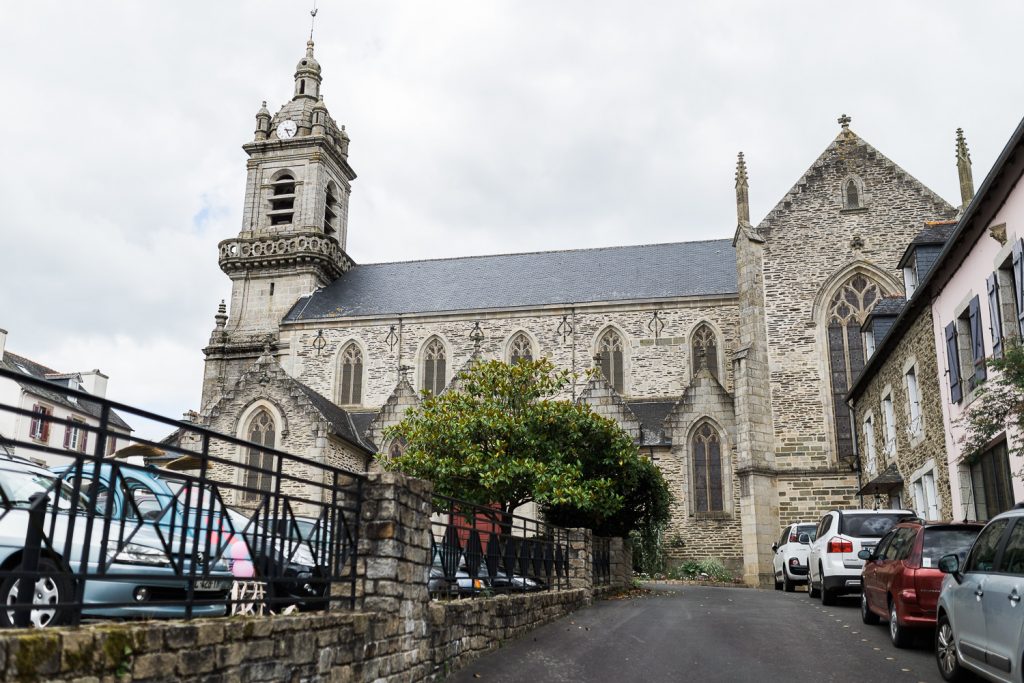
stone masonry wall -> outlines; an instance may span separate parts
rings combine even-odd
[[[869,410],[872,414],[879,473],[894,462],[904,481],[902,504],[909,509],[914,507],[910,476],[930,462],[933,464],[940,519],[949,519],[953,516],[945,447],[937,355],[935,350],[932,313],[930,307],[920,313],[889,356],[873,375],[864,391],[854,403],[861,463],[864,470],[863,479],[866,483],[873,475],[868,470],[863,425]],[[911,435],[909,403],[905,373],[910,366],[915,367],[919,390],[922,419],[920,434]],[[895,417],[896,445],[893,453],[886,453],[882,397],[891,390]],[[869,508],[874,501],[867,499],[863,502]]]
[[[708,321],[719,335],[719,360],[726,386],[731,388],[732,378],[729,357],[735,345],[736,303],[732,296],[719,299],[577,307],[574,318],[570,308],[541,311],[467,313],[406,319],[401,323],[401,340],[392,350],[386,340],[391,325],[398,325],[398,318],[351,320],[318,323],[314,326],[290,325],[281,329],[281,341],[288,345],[280,360],[290,374],[327,397],[337,397],[338,353],[352,339],[362,347],[364,363],[363,405],[376,408],[385,402],[399,381],[399,365],[413,366],[409,379],[417,392],[422,386],[420,351],[428,339],[437,334],[448,349],[447,368],[449,379],[473,356],[474,346],[468,335],[478,319],[485,337],[480,348],[482,359],[508,359],[508,344],[515,333],[523,330],[533,341],[535,357],[548,357],[557,367],[582,373],[594,366],[597,338],[610,325],[617,329],[625,341],[626,397],[663,397],[681,394],[694,370],[690,349],[690,334],[699,322]],[[647,326],[657,309],[665,325],[656,341]],[[318,356],[310,344],[321,328],[328,343]],[[566,314],[575,331],[565,339],[557,331]]]

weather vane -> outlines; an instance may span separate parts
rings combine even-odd
[[[312,9],[310,12],[311,17],[311,21],[310,40],[314,39],[313,38],[313,33],[315,25],[315,19],[317,15],[318,10],[316,4],[316,0],[314,0]]]

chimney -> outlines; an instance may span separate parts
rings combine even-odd
[[[4,353],[7,334],[7,330],[0,328],[0,361],[2,361]]]
[[[104,375],[98,368],[90,371],[80,373],[82,380],[82,389],[96,397],[105,398],[109,376]]]

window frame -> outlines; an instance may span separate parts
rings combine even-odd
[[[882,449],[887,463],[892,462],[896,456],[898,442],[896,421],[895,406],[891,387],[886,387],[881,400],[881,410],[883,421],[884,440]]]
[[[711,518],[731,513],[729,490],[727,483],[731,473],[728,467],[727,458],[726,438],[724,433],[713,421],[706,419],[700,419],[691,431],[688,439],[690,486],[691,501],[690,506],[693,514],[699,518]],[[714,467],[712,461],[713,449],[710,445],[717,442],[718,474],[717,488],[718,500],[716,509],[714,497]],[[698,470],[698,440],[703,439],[703,471]],[[703,488],[705,509],[701,509],[698,491],[701,490],[700,483],[704,484]],[[706,428],[710,430],[709,436],[700,434]],[[697,481],[703,473],[703,482]]]
[[[420,377],[422,390],[427,391],[434,395],[438,395],[448,386],[450,369],[448,361],[451,355],[447,345],[439,335],[433,335],[427,339],[422,348]],[[440,351],[441,357],[431,357],[432,349],[435,345]],[[440,373],[437,369],[440,364]]]
[[[338,358],[338,405],[362,406],[365,366],[365,358],[362,347],[354,340],[350,340],[341,347]],[[353,349],[357,357],[351,363],[349,357]],[[349,371],[349,380],[346,387],[346,367],[352,367]]]
[[[68,417],[69,423],[65,427],[64,449],[80,453],[86,453],[88,442],[88,431],[82,428],[88,421],[73,415]]]
[[[925,419],[921,401],[921,391],[916,357],[905,364],[903,375],[904,388],[907,398],[906,416],[908,421],[906,426],[911,448],[917,445],[923,440],[925,433]]]
[[[598,366],[608,384],[620,395],[625,395],[627,383],[627,356],[626,352],[627,344],[625,335],[618,329],[614,327],[608,327],[602,331],[597,340],[597,351],[595,355],[599,357]],[[618,349],[612,348],[610,355],[606,354],[605,347],[608,346],[607,341],[612,338],[617,339]],[[618,363],[616,363],[616,353],[618,357]]]
[[[29,436],[32,440],[37,441],[43,444],[48,444],[50,435],[50,420],[45,418],[52,417],[54,408],[43,403],[35,403],[32,408],[32,412],[38,414],[38,417],[34,415],[30,421]]]
[[[875,444],[874,419],[872,410],[868,412],[862,421],[862,431],[866,461],[865,466],[866,470],[872,475],[877,474],[878,470],[877,450]]]

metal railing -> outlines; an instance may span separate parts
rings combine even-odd
[[[43,396],[51,412],[0,403],[0,424],[14,425],[0,450],[0,601],[0,625],[78,624],[82,618],[176,617],[216,616],[231,612],[313,610],[354,604],[358,523],[364,475],[61,386],[50,381],[0,368],[0,379],[18,382],[30,394]],[[149,433],[176,430],[176,438],[160,442],[128,435],[125,421],[147,423]],[[131,453],[145,453],[173,469],[140,463]],[[130,447],[106,456],[109,439]]]
[[[595,586],[609,585],[611,582],[610,539],[603,537],[593,537],[593,544],[592,558],[593,570],[593,582]]]
[[[506,592],[528,592],[569,589],[569,532],[565,529],[526,517],[503,512],[495,507],[479,506],[443,496],[435,496],[431,526],[432,563],[428,585],[432,597],[474,597]]]

